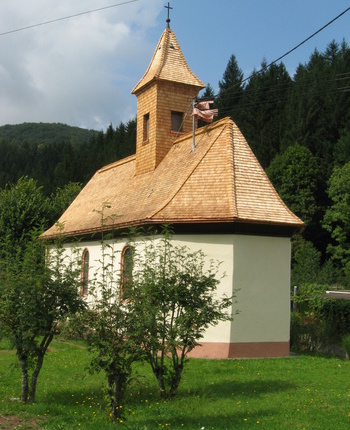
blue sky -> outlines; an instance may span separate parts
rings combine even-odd
[[[136,99],[130,92],[148,66],[159,38],[165,27],[167,0],[138,0],[124,5],[30,29],[0,36],[0,125],[27,122],[61,122],[71,125],[104,130],[111,122],[114,126],[136,116]],[[171,25],[190,67],[205,84],[210,83],[216,91],[231,54],[235,55],[239,66],[248,78],[254,67],[258,68],[263,58],[271,62],[295,46],[350,6],[350,0],[171,0]],[[0,5],[0,33],[51,20],[123,2],[122,0],[36,0],[1,0]],[[315,37],[282,60],[292,76],[299,63],[305,63],[316,47],[322,53],[332,40],[350,42],[350,10]]]

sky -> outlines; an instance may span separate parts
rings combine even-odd
[[[160,37],[166,26],[168,1],[161,0],[33,0],[0,0],[0,125],[28,122],[62,123],[89,129],[104,130],[111,124],[115,127],[135,117],[137,108],[136,97],[130,92],[146,71]],[[230,57],[233,53],[246,79],[251,74],[254,68],[258,69],[263,59],[270,63],[300,43],[349,7],[349,0],[170,0],[170,25],[177,38],[183,53],[192,71],[206,84],[210,83],[216,93]],[[292,77],[299,63],[305,64],[314,50],[323,52],[332,40],[341,43],[343,39],[350,45],[350,10],[332,24],[282,60]],[[50,24],[36,26],[20,31],[13,30],[60,19]],[[81,13],[113,5],[117,6],[86,14]],[[82,14],[66,20],[62,18],[78,14]]]

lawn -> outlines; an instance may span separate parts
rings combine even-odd
[[[137,365],[135,371],[135,379],[127,394],[125,406],[125,418],[122,423],[112,424],[109,419],[109,413],[103,388],[104,374],[90,375],[87,370],[90,356],[82,344],[55,341],[52,345],[39,378],[36,403],[32,405],[22,405],[18,398],[20,394],[20,373],[17,367],[14,353],[6,350],[6,343],[0,343],[0,429],[39,429],[52,430],[87,429],[91,430],[112,429],[148,430],[159,429],[213,429],[217,430],[232,429],[307,429],[338,430],[350,428],[350,362],[341,359],[302,355],[280,359],[190,360],[183,376],[177,398],[165,402],[160,400],[154,378],[147,365]]]

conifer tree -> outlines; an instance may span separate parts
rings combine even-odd
[[[235,55],[232,54],[230,58],[222,78],[219,82],[219,94],[217,99],[217,103],[219,110],[219,117],[231,116],[233,120],[237,121],[236,117],[238,109],[241,99],[243,95],[244,88],[243,81],[243,72],[239,67]]]

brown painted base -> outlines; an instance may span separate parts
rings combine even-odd
[[[192,351],[189,356],[193,358],[209,358],[213,359],[236,358],[252,358],[275,357],[288,357],[290,352],[289,342],[252,342],[250,343],[203,343]]]

